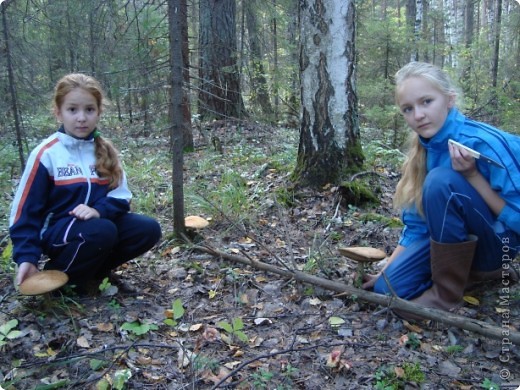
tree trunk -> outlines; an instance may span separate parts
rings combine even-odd
[[[299,185],[315,187],[337,182],[346,171],[354,172],[361,166],[363,159],[360,143],[354,68],[355,60],[355,6],[352,0],[338,2],[333,0],[317,0],[301,2],[301,49],[300,62],[302,105],[302,116],[297,164],[293,178]]]
[[[168,0],[169,42],[170,40],[170,70],[171,90],[170,101],[171,107],[169,111],[171,116],[170,119],[171,123],[172,161],[173,216],[174,224],[174,230],[179,234],[184,232],[184,206],[183,183],[183,124],[184,120],[182,104],[183,104],[183,60],[182,27],[181,4],[182,0]]]
[[[259,35],[256,15],[254,11],[257,6],[256,0],[250,0],[244,3],[244,10],[246,18],[246,22],[248,33],[248,39],[250,52],[251,70],[251,96],[252,104],[260,107],[264,115],[271,116],[273,112],[268,91],[267,81],[265,75],[265,70],[262,61],[262,53],[259,39],[258,38]]]
[[[464,45],[468,53],[471,53],[471,47],[473,43],[474,31],[474,10],[475,0],[466,0],[465,5],[465,13],[464,36]],[[462,80],[462,85],[467,87],[463,91],[465,96],[468,95],[470,83],[470,79],[472,66],[472,59],[469,55],[463,67],[461,76]]]
[[[273,70],[274,68],[272,84],[273,84],[272,92],[274,99],[274,121],[277,123],[279,119],[279,111],[280,101],[279,92],[278,61],[278,23],[276,15],[272,20],[272,31],[273,39],[272,43],[273,57]],[[273,6],[276,7],[277,6],[276,1],[278,0],[273,0]]]
[[[200,0],[199,8],[200,14],[200,31],[199,36],[200,58],[200,77],[201,83],[199,97],[200,105],[199,109],[202,119],[223,119],[229,117],[240,117],[244,115],[245,111],[240,90],[240,83],[237,63],[236,16],[236,5],[235,0]]]
[[[188,86],[190,82],[189,69],[190,65],[189,58],[189,47],[188,24],[188,11],[187,0],[181,0],[180,3],[181,33],[183,69],[183,77],[184,85]],[[187,150],[194,150],[194,142],[192,128],[190,102],[187,88],[183,88],[182,106],[183,114],[183,147]]]
[[[410,61],[418,61],[418,55],[416,29],[416,24],[418,12],[417,5],[415,0],[408,0],[406,3],[406,23],[408,40],[410,48],[410,55],[408,59]]]
[[[18,150],[21,167],[20,173],[25,169],[25,158],[23,150],[23,141],[21,124],[16,94],[13,67],[11,59],[10,42],[7,20],[6,13],[7,13],[8,1],[4,5],[0,3],[5,44],[5,52],[9,83],[9,90],[11,98],[11,107],[15,123],[15,127]]]
[[[500,121],[497,115],[499,111],[498,94],[497,85],[498,87],[498,74],[501,31],[502,5],[502,0],[496,0],[496,18],[494,34],[494,46],[492,62],[491,77],[492,81],[492,85],[491,110],[491,114],[490,123],[494,124],[498,124]]]

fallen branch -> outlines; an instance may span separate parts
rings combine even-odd
[[[520,346],[520,332],[504,327],[498,327],[485,322],[436,309],[424,307],[415,303],[396,297],[383,295],[360,289],[353,287],[353,286],[308,274],[297,270],[292,271],[251,259],[228,253],[206,246],[194,246],[194,249],[199,250],[214,256],[251,266],[261,270],[277,274],[281,276],[317,286],[339,293],[344,293],[355,296],[360,299],[373,303],[385,306],[391,309],[396,309],[417,315],[422,318],[436,321],[480,334],[493,339],[497,339]]]

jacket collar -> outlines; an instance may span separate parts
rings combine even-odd
[[[92,143],[94,142],[93,131],[88,137],[84,138],[77,138],[70,135],[65,132],[63,125],[57,130],[58,136],[58,137],[62,143],[63,143],[68,146],[77,145],[79,145],[85,143]]]

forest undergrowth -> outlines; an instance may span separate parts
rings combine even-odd
[[[125,281],[127,292],[114,280],[105,280],[87,296],[79,296],[67,287],[57,294],[32,297],[20,296],[12,284],[13,273],[7,229],[7,217],[2,218],[1,234],[2,264],[0,272],[0,386],[5,389],[217,389],[517,389],[520,384],[519,350],[504,337],[501,341],[433,321],[406,322],[384,307],[289,279],[197,250],[200,246],[352,285],[357,265],[337,253],[340,246],[373,246],[390,254],[397,241],[401,225],[391,203],[403,155],[378,131],[363,130],[363,143],[366,159],[364,171],[353,179],[369,187],[380,201],[376,203],[351,204],[340,186],[329,185],[317,190],[296,190],[290,186],[290,175],[295,163],[298,140],[298,131],[238,121],[213,125],[196,134],[195,150],[184,155],[185,215],[200,215],[210,221],[208,228],[188,234],[191,243],[178,241],[173,234],[171,178],[172,174],[167,137],[122,139],[114,130],[113,138],[123,157],[134,195],[133,210],[158,217],[163,229],[163,238],[154,250],[116,270],[118,278]],[[508,286],[507,295],[498,281],[469,292],[462,314],[505,329],[518,330],[520,287]],[[6,217],[16,180],[15,168],[2,170],[2,196],[0,210]],[[13,154],[4,153],[2,167],[15,167]],[[379,263],[367,272],[375,272]]]

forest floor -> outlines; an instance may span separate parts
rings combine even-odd
[[[0,275],[0,385],[5,389],[56,389],[61,388],[110,389],[411,389],[517,389],[520,384],[520,350],[505,338],[495,339],[434,321],[406,322],[385,308],[353,296],[335,293],[324,288],[302,283],[221,257],[217,257],[171,239],[171,205],[158,199],[157,217],[165,230],[163,240],[154,250],[118,269],[117,275],[136,291],[118,291],[116,282],[105,284],[103,291],[81,297],[66,289],[58,294],[32,297],[22,296],[13,288],[12,275],[3,271]],[[338,282],[352,284],[357,265],[338,254],[338,248],[344,246],[373,246],[391,253],[401,232],[390,202],[398,176],[396,166],[378,165],[363,177],[378,193],[380,204],[355,207],[345,203],[339,188],[328,186],[318,191],[298,191],[279,203],[283,193],[287,194],[288,171],[271,165],[255,166],[253,156],[267,156],[288,139],[286,131],[251,125],[240,128],[240,148],[246,142],[252,165],[241,162],[243,173],[252,172],[245,184],[261,206],[250,211],[247,219],[213,213],[208,227],[191,238],[200,246],[204,245],[238,257],[267,263],[283,269],[294,269]],[[501,281],[484,284],[469,294],[478,301],[465,304],[463,314],[503,329],[518,330],[520,309],[520,286],[511,286],[505,295]],[[193,171],[205,154],[212,153],[224,164],[232,160],[230,151],[237,146],[237,127],[214,130],[223,144],[222,155],[197,138],[196,152],[185,154],[187,186],[195,180],[203,189],[222,178],[212,170]],[[165,152],[166,139],[142,141],[139,149],[144,157]]]

